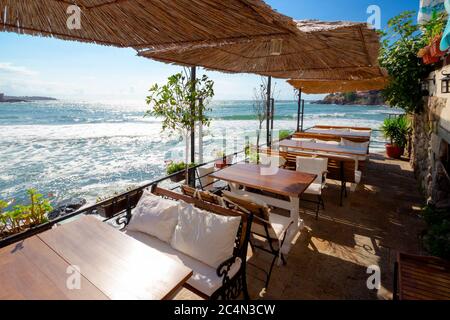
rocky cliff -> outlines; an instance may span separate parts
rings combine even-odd
[[[351,105],[384,105],[386,104],[382,96],[380,91],[370,91],[368,92],[357,92],[339,93],[335,93],[327,95],[323,100],[316,101],[313,103],[320,104],[328,104]]]

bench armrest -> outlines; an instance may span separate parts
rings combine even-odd
[[[236,261],[238,257],[236,256],[234,256],[226,260],[220,264],[216,271],[218,277],[223,277],[223,279],[227,278],[229,272],[232,266]]]

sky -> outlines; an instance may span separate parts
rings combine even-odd
[[[163,83],[168,76],[181,70],[180,67],[165,64],[136,56],[135,50],[103,46],[0,32],[0,91],[8,95],[35,95],[50,96],[62,99],[85,101],[144,101],[149,87],[154,83]],[[279,12],[297,19],[316,19],[330,21],[341,20],[366,22],[369,16],[366,9],[371,5],[378,5],[381,10],[382,29],[386,26],[387,21],[394,16],[406,10],[418,10],[419,0],[265,0],[269,5]],[[243,100],[252,98],[253,88],[258,86],[261,80],[258,75],[238,74],[226,74],[201,69],[198,74],[207,74],[215,83],[215,100]],[[290,100],[294,98],[293,88],[281,79],[277,79],[275,99]],[[305,99],[317,99],[321,96],[311,95]]]

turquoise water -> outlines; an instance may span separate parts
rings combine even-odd
[[[25,189],[32,187],[36,188],[45,194],[52,194],[56,202],[68,197],[81,196],[93,201],[97,196],[110,195],[118,191],[150,181],[164,174],[165,162],[170,159],[184,159],[184,143],[177,134],[161,133],[160,120],[142,116],[147,106],[137,103],[78,103],[63,101],[0,104],[0,198],[12,198],[21,199]],[[247,135],[252,142],[256,137],[257,122],[252,114],[252,101],[216,101],[211,104],[212,111],[210,115],[212,119],[210,127],[204,129],[204,160],[214,159],[217,152],[226,145],[227,152],[231,153],[237,150],[242,150]],[[305,104],[305,128],[317,124],[328,124],[366,126],[378,129],[382,121],[390,113],[400,113],[400,111],[382,106],[346,106]],[[297,104],[293,101],[278,101],[276,105],[276,116],[274,125],[276,129],[295,129]],[[381,137],[374,138],[382,141]]]

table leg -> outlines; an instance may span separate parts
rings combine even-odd
[[[295,231],[299,230],[302,226],[303,225],[303,221],[299,216],[300,202],[300,198],[298,197],[290,197],[290,205],[291,203],[290,216],[291,218],[294,222],[294,226],[296,226],[297,227]]]
[[[231,192],[235,192],[239,190],[239,185],[235,183],[229,182],[230,190]]]

